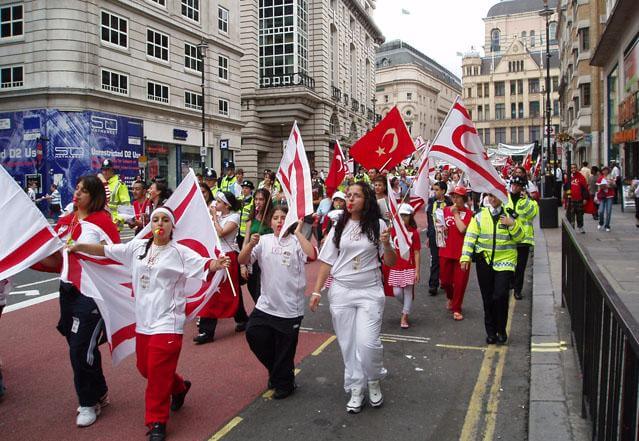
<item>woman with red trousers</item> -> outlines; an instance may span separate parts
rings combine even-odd
[[[440,268],[440,283],[446,294],[448,300],[447,305],[448,309],[452,311],[454,320],[463,320],[462,309],[463,300],[469,277],[469,272],[461,269],[459,260],[461,256],[466,229],[472,219],[473,213],[466,205],[468,200],[467,189],[462,186],[457,186],[451,195],[454,205],[443,208],[444,219],[447,231],[446,247],[439,248]]]

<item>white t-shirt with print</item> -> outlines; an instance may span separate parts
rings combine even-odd
[[[173,241],[163,246],[152,245],[145,257],[140,260],[139,256],[143,255],[148,240],[135,239],[127,243],[105,246],[105,256],[130,267],[132,271],[133,289],[135,300],[136,332],[148,335],[167,333],[176,334],[183,334],[185,319],[186,296],[185,289],[186,280],[190,278],[206,280],[210,259],[201,256],[189,248]]]
[[[330,274],[336,282],[345,287],[355,289],[367,288],[381,284],[380,259],[383,254],[383,245],[380,241],[376,247],[361,230],[359,221],[348,220],[342,233],[339,250],[333,242],[335,228],[329,232],[319,256],[320,260],[332,266]],[[379,235],[387,228],[385,222],[379,219]]]
[[[225,216],[218,216],[218,223],[223,230],[228,223],[234,223],[237,227],[225,236],[220,236],[220,247],[221,251],[225,253],[233,252],[239,252],[239,247],[237,243],[237,236],[239,231],[240,217],[240,213],[232,212]]]
[[[306,301],[304,295],[306,285],[305,264],[308,260],[297,238],[293,234],[281,239],[272,234],[261,235],[259,243],[253,248],[251,255],[251,264],[257,262],[261,269],[261,293],[256,305],[257,309],[268,314],[284,318],[293,318],[303,316]]]

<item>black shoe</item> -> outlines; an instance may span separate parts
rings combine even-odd
[[[166,437],[166,424],[162,423],[152,423],[150,429],[147,433],[149,436],[148,441],[165,441]]]
[[[184,403],[185,398],[191,387],[192,383],[186,379],[184,382],[185,386],[185,390],[182,392],[171,396],[171,402],[170,409],[173,411],[177,411],[181,409]]]
[[[490,335],[486,337],[486,343],[490,345],[491,344],[495,344],[497,341],[497,336],[493,335]]]
[[[514,298],[518,300],[522,300],[523,299],[523,295],[519,292],[514,292]]]
[[[214,340],[214,336],[209,334],[205,332],[202,332],[193,338],[193,341],[198,345],[207,343],[215,341]]]
[[[247,322],[243,322],[239,323],[236,323],[235,330],[235,332],[243,332],[245,331],[247,326]]]
[[[506,344],[508,339],[507,335],[503,334],[498,334],[496,338],[496,343],[499,345],[504,345]]]
[[[292,388],[283,389],[275,388],[275,393],[274,391],[273,398],[276,399],[284,399],[291,395],[296,390],[297,386],[295,383]]]
[[[432,296],[436,296],[438,293],[438,288],[436,287],[430,287],[429,290],[429,294]]]
[[[271,380],[269,378],[267,385],[267,389],[273,389],[275,388]]]

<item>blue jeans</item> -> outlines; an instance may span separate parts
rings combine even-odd
[[[612,211],[612,206],[613,198],[604,198],[600,203],[598,212],[599,220],[599,225],[606,228],[610,228],[610,224]],[[604,215],[605,217],[605,223],[604,220]]]

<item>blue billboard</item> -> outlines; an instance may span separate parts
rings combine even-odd
[[[70,201],[76,181],[81,175],[99,172],[101,162],[105,159],[111,159],[122,180],[129,186],[139,173],[138,160],[142,154],[143,126],[141,120],[93,111],[67,112],[52,109],[41,109],[29,111],[6,113],[0,113],[0,162],[23,188],[32,180],[39,182],[39,193],[48,193],[50,184],[54,183],[58,185],[64,205]]]

